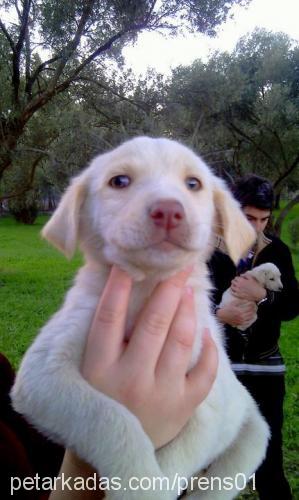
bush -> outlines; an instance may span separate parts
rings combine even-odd
[[[21,197],[17,197],[10,200],[8,206],[9,204],[9,210],[15,219],[15,220],[24,224],[33,224],[37,217],[39,209],[38,210],[38,205],[36,200],[35,193],[27,193]]]
[[[10,211],[16,221],[26,224],[33,224],[35,221],[37,217],[38,213],[38,209],[36,205],[34,206],[25,207],[12,209]]]
[[[291,242],[294,247],[296,247],[299,241],[299,217],[298,217],[293,220],[293,221],[289,223],[289,231]]]

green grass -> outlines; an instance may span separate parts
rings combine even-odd
[[[0,350],[8,357],[16,368],[22,356],[40,328],[59,307],[66,291],[70,287],[75,273],[82,261],[81,257],[77,254],[70,263],[59,253],[40,238],[39,233],[46,220],[42,215],[33,226],[26,226],[16,223],[11,217],[0,218]],[[287,393],[285,407],[285,417],[284,434],[286,471],[294,492],[299,490],[298,465],[298,434],[299,422],[298,399],[298,346],[299,318],[290,322],[282,324],[281,347],[287,366]],[[295,206],[283,227],[282,238],[289,246],[290,242],[287,226],[288,222],[299,215],[299,206]],[[299,251],[293,248],[293,258],[297,276],[299,276]],[[241,496],[249,500],[257,497],[249,492]],[[299,499],[299,495],[293,497]]]
[[[299,462],[298,458],[299,454],[299,406],[298,401],[299,391],[298,370],[299,348],[299,317],[294,320],[283,324],[280,345],[287,366],[286,381],[287,390],[286,391],[284,428],[285,468],[293,489],[295,500],[299,500]],[[297,204],[292,210],[283,226],[281,237],[284,242],[288,245],[292,252],[294,266],[297,278],[299,277],[299,242],[296,247],[291,245],[290,235],[288,228],[289,223],[299,216],[299,205]]]
[[[298,458],[299,454],[299,402],[298,398],[299,394],[298,368],[299,350],[299,317],[294,320],[283,324],[280,345],[287,366],[286,381],[286,389],[285,412],[284,429],[285,469],[291,484],[294,494],[294,500],[299,500],[299,462]],[[296,247],[292,247],[288,227],[289,223],[299,216],[299,205],[297,204],[292,210],[283,226],[282,231],[281,238],[290,248],[292,252],[294,265],[297,278],[299,277],[299,242]]]
[[[11,218],[0,218],[0,348],[12,362],[16,366],[30,343],[40,328],[54,311],[58,309],[65,293],[71,284],[76,270],[82,260],[78,255],[70,262],[62,255],[56,251],[40,238],[39,233],[46,219],[40,216],[34,226],[26,226],[17,223]]]

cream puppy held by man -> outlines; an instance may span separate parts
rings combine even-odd
[[[266,289],[265,290],[280,292],[283,287],[281,280],[281,273],[275,264],[268,262],[247,271],[241,276],[246,279],[252,278]],[[250,301],[235,297],[231,286],[223,294],[219,308],[229,305],[233,302],[236,306],[241,308],[250,303]],[[250,327],[257,319],[257,314],[258,304],[254,303],[255,307],[255,313],[249,321],[236,326],[239,330],[244,331]],[[261,303],[266,299],[262,299]]]
[[[105,477],[122,477],[123,485],[128,485],[130,477],[162,477],[172,481],[178,476],[189,478],[206,468],[205,477],[235,477],[239,472],[248,479],[264,458],[268,437],[268,428],[247,390],[237,381],[223,347],[221,329],[211,312],[209,296],[210,285],[206,263],[214,248],[215,232],[221,233],[230,255],[235,262],[247,251],[255,237],[254,231],[222,181],[216,177],[202,160],[188,148],[172,140],[138,137],[124,143],[117,148],[94,159],[88,168],[72,181],[54,214],[43,230],[43,236],[70,258],[78,245],[85,257],[85,265],[79,270],[74,285],[68,293],[62,307],[45,326],[24,357],[12,392],[13,406],[46,435],[74,451]],[[219,364],[216,379],[210,393],[178,436],[157,451],[134,415],[122,405],[91,387],[81,375],[80,366],[86,340],[99,298],[113,263],[125,270],[134,280],[127,317],[126,334],[128,341],[139,312],[158,283],[189,266],[194,266],[187,284],[193,287],[197,318],[197,324],[190,369],[200,357],[203,332],[207,327],[218,348]],[[239,491],[235,487],[226,491],[196,490],[190,497],[212,500],[234,498]],[[154,498],[152,491],[127,491],[107,491],[107,498]],[[178,492],[166,489],[154,492],[156,499],[175,499]]]

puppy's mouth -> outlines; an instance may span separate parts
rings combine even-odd
[[[176,241],[174,241],[169,238],[165,238],[160,241],[149,245],[145,248],[151,248],[156,249],[163,252],[171,252],[171,251],[179,249],[187,251],[188,249],[180,243]]]
[[[139,244],[135,242],[127,245],[122,244],[119,242],[114,240],[114,244],[123,250],[128,251],[128,250],[132,251],[136,251],[155,250],[165,253],[179,250],[187,252],[194,250],[188,246],[184,241],[179,241],[168,236],[164,236],[163,238],[156,239],[152,239],[149,241],[145,241]]]
[[[123,228],[118,233],[113,235],[110,241],[115,246],[124,251],[130,251],[134,252],[151,251],[164,253],[181,252],[192,252],[197,250],[196,245],[192,244],[192,240],[190,230],[186,228],[183,230],[173,230],[167,231],[161,229],[153,231],[149,229],[149,231],[143,230],[139,231]]]
[[[128,267],[128,272],[132,272],[137,269],[142,270],[141,275],[143,280],[147,271],[171,271],[177,269],[181,266],[186,265],[195,257],[195,253],[198,253],[198,249],[191,246],[190,233],[185,235],[171,234],[150,234],[150,232],[143,232],[143,239],[135,232],[126,233],[125,237],[120,237],[120,233],[116,234],[104,248],[104,254],[108,261],[112,263],[117,263],[124,268]],[[141,279],[138,273],[136,280]],[[123,232],[121,236],[125,236]]]

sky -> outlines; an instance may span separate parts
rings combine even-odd
[[[167,75],[171,73],[171,68],[180,64],[187,65],[197,58],[206,60],[214,50],[231,51],[240,37],[252,31],[257,27],[262,27],[274,32],[281,31],[286,33],[292,38],[299,42],[299,0],[253,0],[247,8],[237,6],[233,8],[234,17],[219,28],[217,37],[213,39],[199,34],[175,38],[167,38],[157,33],[150,33],[146,32],[139,35],[138,42],[133,46],[126,46],[123,51],[127,65],[133,69],[135,73],[143,75],[150,68],[154,68],[158,71]]]

